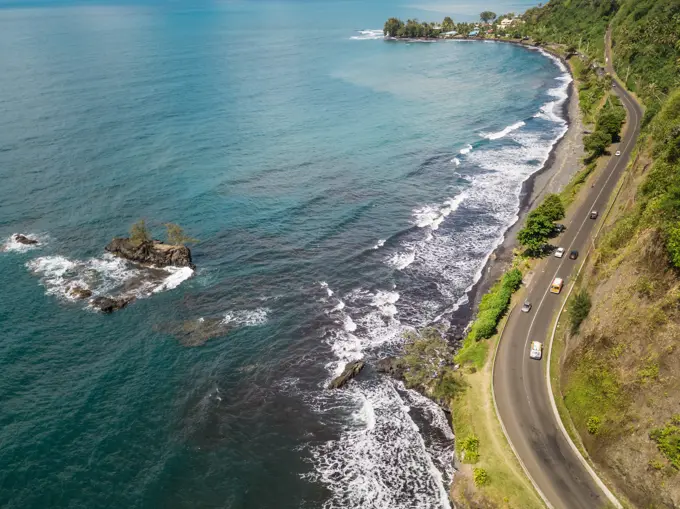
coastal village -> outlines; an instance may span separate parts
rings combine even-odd
[[[405,22],[396,18],[389,18],[385,24],[383,32],[386,37],[396,39],[523,39],[527,41],[528,37],[523,29],[524,21],[513,13],[505,14],[498,16],[493,11],[485,11],[480,14],[480,23],[470,23],[466,22],[456,23],[448,15],[441,23],[421,22],[415,19],[409,19]]]

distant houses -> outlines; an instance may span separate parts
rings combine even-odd
[[[477,37],[479,35],[479,31],[480,30],[476,29],[470,32],[469,32],[468,36],[471,37]]]

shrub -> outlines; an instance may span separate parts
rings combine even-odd
[[[475,486],[480,487],[488,484],[490,479],[487,471],[483,468],[477,467],[473,469],[473,478]]]
[[[461,444],[460,448],[463,453],[464,458],[462,458],[465,463],[474,463],[478,461],[479,457],[479,439],[475,434],[470,434],[464,438]]]
[[[184,245],[188,243],[194,243],[198,242],[198,240],[185,235],[183,229],[179,225],[171,223],[165,223],[166,231],[166,235],[167,243],[171,245]]]
[[[600,417],[596,416],[592,416],[588,418],[586,425],[588,432],[593,435],[597,435],[600,430],[602,422]]]
[[[151,240],[151,235],[145,223],[145,220],[141,219],[132,225],[130,231],[130,241],[136,245],[139,245],[143,243]]]
[[[570,307],[569,308],[569,316],[571,329],[571,333],[574,334],[578,333],[579,328],[582,322],[588,315],[591,308],[591,301],[590,297],[585,289],[582,289],[576,294]]]
[[[649,436],[652,441],[655,442],[660,453],[668,460],[675,469],[680,469],[680,427],[672,423],[670,423],[662,428],[657,428],[650,431]]]

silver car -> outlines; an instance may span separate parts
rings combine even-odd
[[[529,300],[525,300],[521,308],[521,311],[527,313],[531,310],[532,306],[532,305]]]

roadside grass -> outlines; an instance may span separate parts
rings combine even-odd
[[[507,442],[494,408],[492,392],[492,377],[493,357],[500,335],[496,334],[491,339],[478,341],[477,345],[484,344],[484,348],[475,346],[469,352],[475,352],[474,361],[470,366],[478,365],[481,359],[481,369],[469,370],[465,373],[466,388],[458,393],[451,405],[453,429],[456,435],[456,455],[463,463],[454,477],[452,492],[454,501],[462,508],[485,507],[494,507],[508,509],[538,509],[544,506]],[[499,325],[499,331],[503,329],[507,320],[506,315]],[[470,444],[476,442],[475,454],[470,454]],[[486,356],[482,359],[480,352],[486,352]],[[474,482],[479,480],[481,474],[484,482]],[[482,475],[480,468],[487,474]]]

